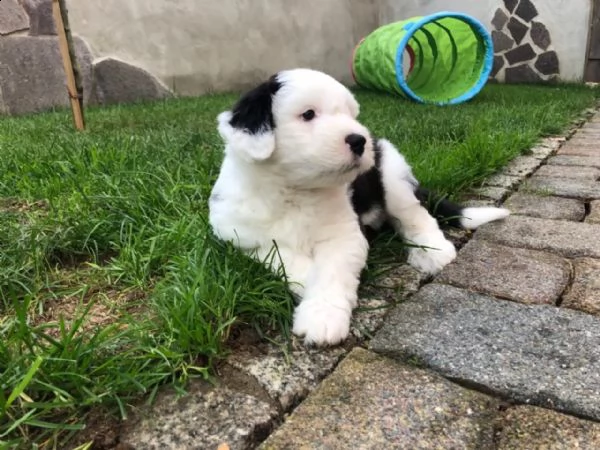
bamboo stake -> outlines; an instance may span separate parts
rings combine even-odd
[[[83,130],[85,126],[83,114],[82,99],[77,85],[76,78],[72,61],[75,56],[71,45],[70,47],[68,36],[69,30],[65,28],[65,21],[63,21],[63,10],[59,0],[53,0],[53,14],[59,41],[60,50],[64,69],[66,74],[67,88],[74,120],[75,126],[78,130]]]

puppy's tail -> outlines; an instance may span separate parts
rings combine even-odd
[[[415,189],[415,194],[423,206],[437,219],[441,226],[448,226],[473,230],[486,223],[502,219],[506,217],[511,213],[506,208],[488,207],[464,207],[450,201],[445,198],[431,192],[427,189],[419,186]]]

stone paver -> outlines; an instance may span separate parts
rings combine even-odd
[[[565,166],[563,165],[574,166],[580,166],[593,167],[600,168],[600,156],[581,156],[561,155],[557,155],[552,157],[548,159],[547,164]]]
[[[477,386],[514,400],[600,420],[600,319],[591,315],[552,306],[526,305],[494,298],[447,285],[429,284],[420,290],[417,295],[396,307],[389,315],[384,325],[369,344],[370,350],[401,359],[413,359],[451,379]]]
[[[514,176],[524,177],[529,175],[536,170],[541,163],[540,159],[533,156],[519,156],[511,161],[502,171],[503,174]]]
[[[485,180],[485,186],[492,186],[499,187],[507,189],[511,189],[517,185],[518,185],[521,180],[520,176],[507,175],[503,173],[497,174],[492,176]]]
[[[513,247],[521,247],[539,250],[546,250],[556,252],[568,257],[591,257],[600,258],[600,225],[534,218],[525,216],[510,216],[503,220],[487,224],[479,228],[474,235],[475,239],[484,239]]]
[[[550,137],[544,139],[541,143],[532,147],[529,151],[531,156],[541,160],[545,159],[554,152],[567,140],[563,137]]]
[[[360,348],[355,348],[340,364],[333,374],[322,383],[259,448],[264,449],[286,449],[297,448],[331,450],[355,448],[360,449],[378,449],[407,448],[411,449],[446,448],[483,449],[493,447],[493,420],[500,402],[485,395],[458,386],[435,374],[379,356]]]
[[[328,349],[299,349],[286,354],[281,348],[270,344],[267,352],[236,351],[226,360],[230,365],[255,378],[261,386],[265,388],[272,398],[280,402],[283,410],[287,410],[313,390],[323,378],[333,370],[340,358],[346,351],[340,347]]]
[[[594,224],[600,224],[600,200],[595,200],[590,203],[590,210],[589,215],[585,218],[585,222],[587,223]]]
[[[569,166],[547,165],[543,165],[535,172],[535,176],[546,177],[582,179],[592,180],[597,181],[600,177],[600,169],[593,167]]]
[[[531,304],[546,304],[555,305],[570,280],[570,264],[564,259],[554,254],[532,250],[511,248],[481,240],[472,240],[461,249],[456,260],[447,266],[438,277],[436,281],[519,302]]]
[[[130,448],[150,450],[177,449],[216,449],[219,444],[226,443],[233,449],[250,448],[257,436],[265,436],[271,430],[273,421],[277,415],[276,409],[252,396],[233,391],[226,387],[218,387],[212,388],[204,386],[179,399],[175,393],[160,395],[151,413],[136,426],[132,426],[121,434],[120,445],[124,448]]]
[[[600,147],[597,142],[593,144],[589,143],[589,141],[578,140],[565,145],[558,150],[557,155],[575,155],[593,157],[600,155]],[[600,137],[597,139],[600,140]]]
[[[511,214],[524,215],[540,218],[549,219],[558,219],[576,221],[581,221],[585,216],[585,207],[583,201],[575,199],[551,196],[540,196],[517,192],[508,198],[503,206],[510,210]]]
[[[579,310],[593,314],[600,315],[600,259],[582,258],[574,261],[574,273],[573,282],[569,292],[565,294],[561,306]]]
[[[506,410],[499,419],[497,423],[498,432],[496,436],[497,450],[511,450],[518,449],[537,450],[560,449],[568,450],[575,449],[600,449],[600,424],[551,411],[543,408],[528,406],[516,406]]]
[[[487,186],[475,190],[475,194],[481,197],[491,199],[496,201],[500,201],[508,194],[509,190],[505,188],[494,186]]]
[[[596,199],[600,198],[600,182],[595,180],[566,178],[553,178],[534,175],[524,183],[522,189],[527,192],[545,192],[553,195],[573,198],[592,199]]]

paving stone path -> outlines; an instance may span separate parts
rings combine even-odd
[[[506,220],[484,226],[472,235],[454,232],[449,237],[462,247],[456,260],[432,280],[425,280],[409,267],[400,265],[385,273],[372,291],[364,290],[352,328],[352,339],[344,346],[322,350],[306,349],[295,343],[287,349],[275,343],[259,342],[234,351],[223,368],[224,376],[213,385],[199,383],[183,398],[166,392],[160,395],[153,410],[124,427],[119,438],[122,448],[165,449],[217,449],[222,443],[233,449],[434,449],[600,449],[600,114],[589,113],[590,119],[566,137],[546,138],[527,155],[518,157],[477,191],[473,204],[505,204],[514,213]]]

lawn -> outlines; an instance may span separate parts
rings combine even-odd
[[[158,387],[168,382],[183,386],[191,376],[209,377],[214,363],[227,354],[227,341],[232,329],[243,323],[263,332],[288,334],[293,303],[281,277],[269,273],[212,236],[207,225],[207,199],[222,157],[221,143],[215,129],[215,116],[234,102],[236,95],[216,95],[87,111],[88,131],[80,133],[73,130],[69,111],[0,120],[0,388],[0,446],[59,446],[85,424],[86,412],[99,406],[125,417],[129,403],[141,397],[152,399]],[[490,85],[470,104],[444,108],[418,105],[389,96],[356,90],[362,108],[361,119],[377,135],[386,137],[399,146],[424,184],[455,197],[527,150],[540,136],[562,132],[583,109],[594,106],[600,91],[578,86],[535,87]]]

